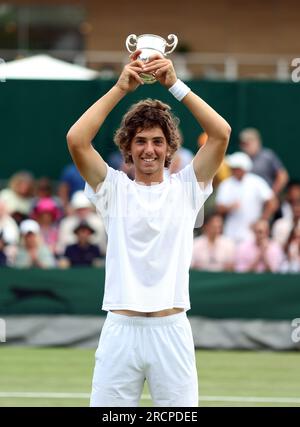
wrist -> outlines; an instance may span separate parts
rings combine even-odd
[[[182,101],[183,99],[191,90],[186,84],[179,79],[177,79],[175,83],[168,89],[171,94],[179,101]]]
[[[176,76],[174,79],[173,79],[169,82],[165,84],[165,85],[168,90],[175,85],[178,80]]]
[[[123,97],[127,95],[129,91],[128,91],[124,89],[120,86],[118,85],[118,81],[113,87],[112,89],[121,97]]]

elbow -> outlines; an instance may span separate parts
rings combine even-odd
[[[71,128],[68,132],[66,136],[67,145],[70,147],[70,146],[74,146],[76,138],[75,137],[74,133]]]
[[[78,134],[71,128],[68,132],[66,136],[67,145],[70,152],[81,148],[84,146],[82,138],[80,138]]]
[[[229,141],[232,129],[231,129],[230,125],[226,122],[226,123],[223,128],[220,137],[222,141],[224,141],[227,145],[229,142]]]
[[[71,127],[66,136],[66,139],[68,147],[70,151],[85,149],[91,145],[91,141],[84,135],[81,134],[78,130],[73,127]]]
[[[214,138],[216,140],[226,148],[229,142],[231,133],[231,128],[230,126],[226,121],[218,130]]]

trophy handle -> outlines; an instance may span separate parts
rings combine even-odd
[[[167,52],[165,52],[165,55],[167,55],[174,51],[178,43],[178,38],[175,34],[172,34],[168,35],[168,40],[174,40],[170,43],[168,43],[167,42],[166,47],[168,47],[171,49]]]
[[[126,46],[127,50],[131,53],[135,52],[137,44],[137,36],[134,34],[132,34],[128,36],[126,40]],[[134,50],[131,50],[131,48],[134,48]]]

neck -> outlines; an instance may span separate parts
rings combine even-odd
[[[217,237],[217,235],[207,235],[208,240],[213,243],[213,241],[214,243]]]
[[[159,184],[163,182],[164,180],[164,176],[163,171],[158,173],[150,174],[138,173],[140,172],[136,171],[135,176],[135,181],[140,184],[148,186],[155,184]]]

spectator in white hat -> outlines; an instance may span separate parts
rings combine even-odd
[[[55,267],[55,259],[50,250],[43,242],[40,233],[40,227],[38,223],[31,219],[21,221],[20,228],[21,240],[13,266],[21,268],[48,268]]]
[[[74,230],[81,221],[86,221],[90,227],[94,230],[94,234],[91,237],[91,243],[97,245],[101,253],[106,253],[106,234],[103,222],[99,215],[96,214],[92,205],[85,195],[83,191],[77,191],[72,196],[70,205],[72,210],[72,213],[61,221],[59,227],[57,247],[57,252],[61,255],[63,255],[67,246],[76,243],[76,235],[74,234]]]
[[[247,154],[241,152],[237,152],[226,157],[226,161],[232,171],[232,176],[222,181],[217,190],[216,201],[217,211],[225,217],[224,228],[224,234],[235,241],[240,242],[253,236],[251,227],[260,217],[268,221],[277,208],[277,203],[272,190],[265,180],[257,175],[250,173],[252,166],[252,162],[250,158]]]

